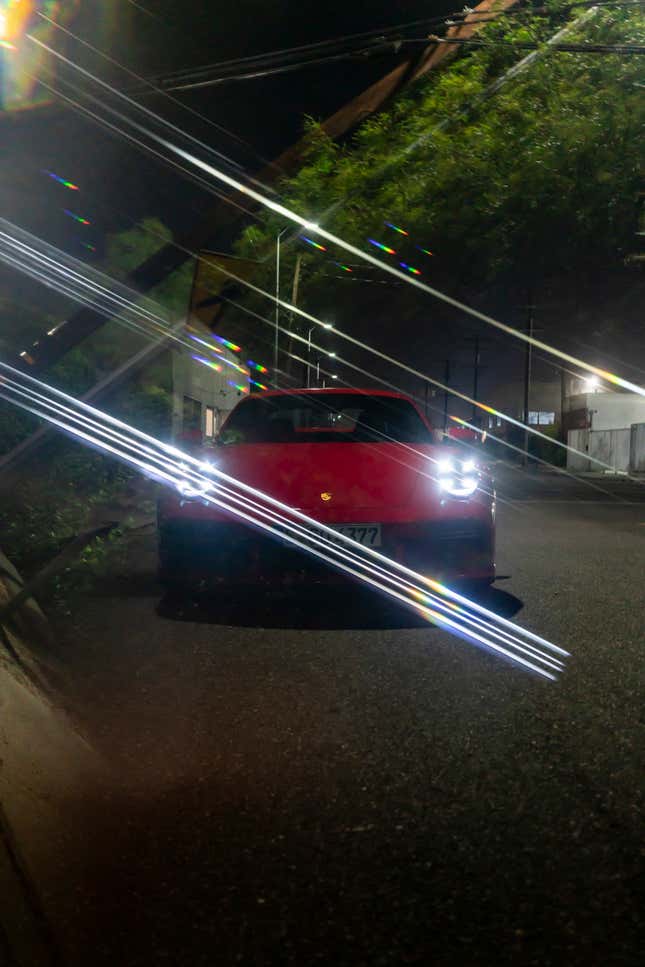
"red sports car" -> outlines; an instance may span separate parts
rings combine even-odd
[[[222,471],[426,575],[447,582],[491,583],[495,578],[494,547],[495,498],[491,479],[466,446],[436,441],[433,430],[412,400],[399,393],[379,390],[310,389],[266,392],[247,397],[236,406],[223,426],[211,461]],[[269,537],[193,495],[166,493],[159,502],[160,577],[166,585],[194,584],[201,580],[221,585],[333,580],[337,573],[311,555]]]

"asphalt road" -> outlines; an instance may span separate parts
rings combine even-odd
[[[635,965],[641,963],[643,874],[642,861],[643,696],[640,669],[644,623],[645,505],[639,484],[593,480],[610,495],[552,476],[527,479],[520,471],[501,471],[498,543],[500,582],[489,604],[572,651],[569,669],[556,685],[535,677],[370,597],[227,601],[217,611],[163,603],[153,578],[153,544],[149,535],[132,544],[124,573],[76,605],[61,646],[62,688],[87,736],[108,762],[115,780],[111,792],[95,804],[97,832],[83,885],[72,884],[79,924],[92,922],[92,949],[69,943],[72,963],[135,965],[377,965]]]

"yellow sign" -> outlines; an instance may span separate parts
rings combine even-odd
[[[320,495],[321,499],[325,502],[327,502],[331,501],[333,495],[329,492],[322,492]]]

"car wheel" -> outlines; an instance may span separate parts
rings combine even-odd
[[[166,589],[179,591],[186,590],[189,582],[186,577],[185,561],[179,551],[179,544],[176,537],[168,528],[161,524],[158,528],[158,580]]]

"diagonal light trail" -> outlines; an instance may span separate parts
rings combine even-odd
[[[554,439],[531,425],[516,419],[501,411],[480,402],[450,387],[438,380],[432,378],[369,345],[362,342],[336,328],[335,333],[342,338],[388,362],[393,364],[448,393],[491,415],[495,415],[516,426],[549,443],[579,455],[605,469],[613,470],[615,468],[596,457],[591,457],[587,454],[577,450],[564,442]],[[278,305],[307,320],[318,324],[324,327],[325,323],[311,314],[290,303],[278,298],[273,294],[265,291],[227,269],[214,265],[213,267],[218,271],[260,295],[273,301]],[[158,140],[158,136],[144,128],[121,113],[103,104],[102,106],[132,126]],[[120,96],[119,92],[84,69],[63,58],[67,62],[109,90]],[[144,143],[132,137],[103,119],[101,123],[106,123],[108,126],[134,141],[145,150],[149,150]],[[356,249],[358,255],[390,271],[391,268],[381,261],[363,253]],[[394,274],[401,275],[407,282],[414,282],[418,281],[393,269]],[[316,231],[319,227],[305,221],[304,225],[311,231]],[[246,312],[250,311],[240,304],[227,300]],[[255,197],[255,193],[250,190],[246,193]],[[92,98],[98,104],[102,104],[98,99]],[[157,118],[161,123],[165,123],[162,118]],[[265,318],[258,315],[263,321],[268,322]],[[601,374],[606,372],[603,370],[596,370]],[[526,334],[519,333],[523,339]],[[161,139],[162,143],[166,144],[165,140]],[[547,346],[547,352],[552,351]],[[197,253],[190,253],[197,257]],[[294,338],[301,338],[294,334]],[[270,202],[269,207],[275,203]]]
[[[128,124],[188,163],[220,182],[248,197],[289,221],[333,244],[354,256],[375,266],[425,293],[510,336],[544,351],[626,390],[645,396],[645,388],[563,351],[476,309],[379,259],[295,212],[195,155],[105,104],[104,109],[119,116]],[[157,123],[172,131],[185,136],[181,129],[134,101],[126,95],[31,34],[26,38],[120,100],[141,111]]]
[[[150,327],[156,336],[162,334],[189,351],[195,349],[187,339],[175,332],[160,306],[148,297],[144,299],[132,290],[59,250],[0,218],[0,260],[52,288],[106,314],[116,313],[115,320],[147,336]],[[336,335],[420,378],[488,413],[496,415],[513,424],[592,462],[605,469],[614,469],[611,465],[550,437],[543,432],[421,373],[334,327]],[[338,362],[392,389],[402,391],[399,387],[339,355]],[[228,303],[274,329],[276,323],[230,297],[225,297]],[[270,294],[215,263],[211,264],[215,270],[246,285],[259,294],[271,298]],[[322,327],[327,326],[322,320],[288,303],[279,303]],[[309,345],[309,340],[297,333],[280,326],[280,331],[300,343]],[[217,355],[212,361],[233,366],[232,362]],[[313,342],[310,347],[323,352],[324,348]],[[101,297],[104,301],[94,300],[88,291]],[[65,322],[50,331],[47,335],[53,335]],[[197,339],[212,352],[214,347]],[[513,450],[518,449],[506,441],[501,441]],[[122,309],[132,315],[123,315]]]
[[[244,521],[311,554],[412,608],[451,631],[478,645],[482,645],[548,678],[554,678],[567,654],[563,649],[493,613],[465,597],[334,531],[329,527],[203,462],[113,417],[5,364],[0,363],[4,375],[0,377],[1,396],[43,418],[81,440],[127,462],[156,479],[177,488],[180,492],[196,491],[202,499],[223,509]]]

